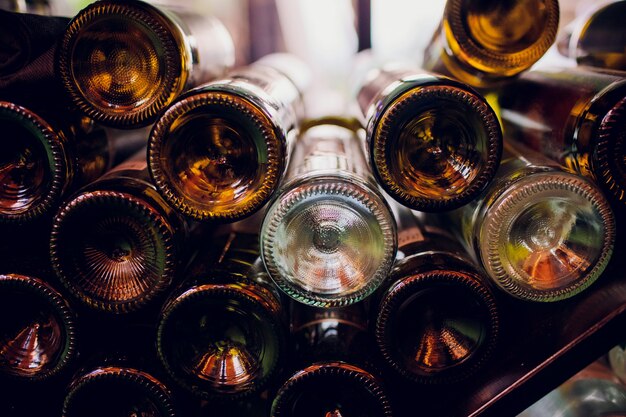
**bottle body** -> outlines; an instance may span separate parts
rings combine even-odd
[[[215,220],[232,222],[252,214],[265,204],[277,187],[284,173],[296,131],[303,112],[300,87],[294,83],[297,73],[291,76],[288,69],[279,68],[271,63],[265,64],[262,60],[248,67],[233,71],[226,78],[208,83],[183,95],[168,109],[155,125],[150,135],[148,155],[151,176],[164,198],[183,214],[198,220]],[[302,69],[296,65],[294,72]]]
[[[559,21],[559,6],[557,0],[491,1],[453,0],[446,3],[443,19],[425,52],[424,59],[424,68],[451,76],[475,87],[487,87],[508,79],[529,68],[545,53],[555,40]]]
[[[387,274],[396,251],[396,233],[395,224],[384,199],[379,193],[367,167],[358,136],[353,128],[322,121],[301,135],[287,174],[288,178],[266,213],[261,231],[261,248],[263,260],[273,281],[291,297],[306,304],[329,307],[352,304],[371,294]]]
[[[291,329],[294,354],[294,367],[298,370],[290,375],[278,391],[273,401],[271,413],[272,417],[285,416],[340,416],[345,415],[374,416],[392,416],[391,406],[380,380],[371,370],[371,342],[367,333],[367,316],[363,302],[346,307],[323,309],[305,306],[292,301],[291,310]]]
[[[220,22],[210,17],[201,18],[156,7],[138,0],[128,1],[107,0],[92,4],[84,9],[70,22],[61,42],[57,59],[57,71],[66,90],[78,108],[94,119],[104,124],[124,128],[148,125],[184,90],[222,74],[234,64],[234,47],[229,34]]]
[[[28,109],[9,102],[0,102],[0,125],[5,133],[5,142],[0,160],[0,222],[4,223],[19,224],[32,222],[55,210],[64,195],[70,190],[93,180],[104,173],[110,166],[113,148],[111,141],[102,130],[97,128],[87,119],[75,119],[70,116],[69,121],[61,123],[50,123],[42,117]]]
[[[64,417],[77,417],[87,415],[99,416],[103,417],[117,415],[146,415],[158,417],[175,417],[177,414],[170,389],[159,380],[149,373],[133,367],[109,365],[102,365],[77,374],[70,384],[64,401],[62,415]]]
[[[626,32],[622,23],[626,12],[626,2],[612,0],[607,2],[601,2],[590,7],[590,9],[565,27],[557,42],[557,46],[560,53],[569,58],[575,59],[579,65],[626,71],[626,56],[623,45],[626,41]]]
[[[610,206],[600,191],[594,184],[583,178],[565,171],[545,160],[534,162],[531,158],[513,154],[504,159],[493,184],[480,198],[448,216],[461,235],[466,246],[498,286],[513,296],[534,301],[556,301],[573,296],[593,283],[605,268],[612,253],[615,237],[615,222]]]
[[[149,180],[144,151],[118,166],[74,195],[61,207],[54,220],[50,244],[52,265],[62,282],[75,297],[92,308],[113,313],[122,313],[136,310],[142,307],[171,285],[180,262],[182,248],[187,232],[187,226],[179,215],[165,203]]]
[[[475,373],[488,358],[495,346],[499,329],[499,316],[495,297],[483,274],[453,237],[437,227],[420,222],[409,211],[397,210],[396,217],[399,227],[399,256],[382,290],[376,298],[374,333],[378,349],[388,366],[405,379],[422,384],[437,384],[458,382]]]
[[[157,347],[160,359],[170,376],[185,389],[202,398],[209,399],[234,400],[261,390],[281,367],[285,352],[285,339],[287,331],[279,294],[263,270],[259,257],[258,234],[229,233],[216,238],[213,245],[200,251],[186,273],[186,280],[164,305],[159,321],[157,339]]]
[[[624,162],[624,138],[622,126],[626,117],[626,82],[619,73],[607,72],[594,72],[583,69],[569,69],[556,72],[529,72],[497,92],[503,127],[507,137],[545,155],[570,169],[594,180],[611,199],[621,206],[626,200],[626,166]]]
[[[383,188],[398,202],[414,209],[424,211],[438,211],[456,208],[475,198],[490,182],[498,167],[502,150],[502,136],[495,114],[487,102],[469,87],[449,78],[417,71],[395,68],[384,68],[370,73],[370,79],[363,84],[358,95],[358,102],[367,124],[367,143],[373,171]]]
[[[2,319],[0,326],[0,377],[9,379],[34,382],[47,379],[64,371],[73,360],[76,354],[76,331],[75,327],[76,317],[66,300],[52,287],[38,278],[15,274],[1,274],[0,279]]]

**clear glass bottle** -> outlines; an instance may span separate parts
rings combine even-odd
[[[428,224],[417,218],[409,210],[394,207],[399,233],[399,246],[397,260],[382,290],[377,294],[374,309],[375,322],[372,326],[378,349],[387,364],[397,373],[410,381],[422,384],[434,384],[453,383],[467,378],[478,371],[493,351],[499,331],[499,315],[496,300],[487,279],[454,237],[432,223]]]
[[[358,123],[340,119],[323,119],[313,124],[300,137],[287,173],[287,180],[267,211],[261,230],[261,248],[263,260],[271,277],[278,286],[291,297],[303,303],[324,307],[347,305],[363,299],[373,292],[387,275],[396,252],[396,229],[394,220],[368,169],[363,153]]]
[[[7,377],[14,381],[43,381],[67,369],[76,356],[76,318],[74,312],[62,295],[45,282],[37,278],[16,274],[0,274],[0,377]]]
[[[554,43],[559,23],[559,5],[557,0],[448,0],[445,7],[443,19],[425,52],[423,68],[444,74],[448,74],[470,85],[477,87],[484,87],[506,80],[531,67],[547,50]]]
[[[292,343],[294,348],[295,366],[299,369],[294,373],[290,373],[272,401],[271,417],[295,416],[299,417],[330,416],[334,417],[343,416],[383,417],[392,416],[391,406],[380,378],[370,370],[371,366],[367,356],[371,354],[371,345],[367,329],[367,316],[363,302],[346,307],[326,309],[309,307],[292,301],[291,310],[291,323]]]
[[[516,297],[534,301],[556,301],[571,297],[591,285],[600,275],[605,268],[611,256],[615,239],[615,222],[613,213],[606,199],[595,185],[583,177],[565,171],[553,163],[527,149],[522,154],[507,144],[507,156],[503,160],[493,184],[475,201],[450,214],[447,218],[461,235],[467,247],[482,264],[487,273],[500,288]]]
[[[95,127],[91,121],[85,118],[75,118],[70,113],[64,122],[50,122],[27,108],[8,102],[0,101],[0,129],[3,133],[0,144],[0,223],[22,224],[32,222],[54,211],[60,203],[63,196],[72,189],[91,181],[101,175],[110,167],[114,145],[112,141],[103,130]]]
[[[224,26],[215,18],[169,10],[136,0],[102,0],[91,4],[81,11],[69,24],[61,40],[56,61],[60,79],[76,106],[93,119],[104,124],[122,128],[131,128],[151,124],[164,109],[184,90],[221,75],[234,64],[235,59],[233,41]]]
[[[373,171],[385,191],[401,204],[420,211],[441,211],[457,208],[475,198],[489,183],[495,174],[500,161],[502,149],[502,134],[495,114],[483,97],[466,85],[446,77],[409,69],[396,68],[388,66],[369,73],[358,94],[358,102],[367,124],[367,143]]]
[[[174,292],[162,308],[157,331],[157,346],[159,357],[169,375],[183,388],[204,399],[234,400],[256,392],[265,387],[280,367],[284,359],[287,327],[279,293],[265,272],[259,257],[258,234],[232,232],[215,238],[210,246],[199,251],[186,273],[186,279],[179,289]]]
[[[83,417],[88,415],[95,417],[130,416],[173,417],[177,415],[171,390],[162,382],[149,373],[136,368],[123,366],[103,365],[94,368],[75,376],[69,385],[63,406],[62,417]]]
[[[626,203],[626,137],[623,126],[626,121],[626,80],[622,73],[609,71],[600,72],[582,68],[548,71],[534,71],[524,74],[518,79],[500,89],[497,94],[503,128],[507,137],[543,154],[570,169],[594,180],[611,200],[621,207]]]
[[[297,58],[284,54],[268,56],[246,67],[232,71],[225,78],[211,82],[185,93],[159,118],[150,135],[148,154],[150,172],[159,191],[169,203],[186,216],[202,221],[212,220],[233,222],[254,213],[266,203],[278,186],[284,172],[303,111],[302,94],[308,82],[302,77],[308,70]]]
[[[626,28],[623,23],[626,16],[626,3],[622,0],[607,0],[596,2],[589,2],[589,9],[582,15],[578,17],[562,30],[557,43],[558,50],[562,55],[576,60],[579,65],[626,71],[626,54],[624,46],[626,42]]]
[[[75,194],[62,205],[54,220],[50,243],[50,250],[52,265],[59,278],[72,295],[91,308],[113,313],[124,313],[134,311],[141,308],[171,285],[181,261],[183,246],[189,227],[178,214],[166,204],[149,180],[144,150],[134,157],[116,167],[96,181]]]

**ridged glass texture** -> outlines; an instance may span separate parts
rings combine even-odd
[[[65,286],[79,299],[93,308],[119,313],[133,310],[144,304],[172,281],[172,232],[165,221],[154,208],[129,194],[111,191],[94,191],[78,195],[63,206],[55,218],[51,241],[52,263]]]
[[[248,394],[261,387],[276,367],[280,350],[280,339],[274,326],[275,318],[268,313],[261,301],[240,284],[224,285],[212,285],[208,284],[190,288],[165,309],[159,328],[159,353],[168,370],[185,388],[202,397],[228,396],[233,397]]]
[[[175,417],[175,413],[170,392],[162,383],[149,374],[132,368],[102,367],[93,370],[75,379],[71,384],[63,406],[62,417],[82,417],[86,416],[99,417],[126,416],[157,417]]]
[[[0,153],[0,222],[21,222],[38,217],[48,210],[60,196],[62,189],[61,180],[65,178],[65,166],[62,143],[50,126],[29,110],[8,102],[0,102],[0,129],[3,133],[0,142],[2,149]]]
[[[479,230],[480,256],[487,271],[499,285],[514,295],[539,301],[551,301],[570,297],[593,283],[604,269],[611,255],[615,236],[613,215],[608,204],[598,189],[584,179],[570,173],[547,172],[533,174],[519,180],[494,200]]]
[[[74,329],[74,316],[60,294],[39,279],[18,275],[0,275],[0,338],[0,373],[27,380],[39,380],[47,378],[61,371],[74,355],[75,334]]]
[[[271,413],[272,417],[341,417],[348,416],[371,417],[388,417],[392,416],[391,406],[378,380],[371,374],[355,366],[340,362],[322,362],[310,366],[296,373],[282,385],[273,402]]]
[[[313,305],[324,306],[351,304],[367,296],[381,283],[392,262],[394,233],[393,221],[384,202],[372,195],[372,191],[358,184],[331,178],[325,178],[303,183],[286,191],[267,212],[263,228],[262,241],[264,259],[272,277],[289,295],[302,302]]]

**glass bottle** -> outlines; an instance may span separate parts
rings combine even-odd
[[[177,415],[171,391],[165,384],[149,373],[133,367],[109,365],[98,366],[74,377],[69,385],[63,406],[62,417],[83,417],[88,415],[94,417],[130,416],[173,417]]]
[[[76,316],[64,297],[45,282],[37,278],[18,274],[0,274],[0,377],[8,377],[14,380],[41,381],[49,378],[67,369],[76,355]]]
[[[380,378],[369,370],[372,366],[367,357],[371,347],[367,332],[367,317],[364,304],[359,303],[346,307],[325,309],[315,308],[292,302],[291,323],[292,342],[294,349],[295,364],[298,369],[295,373],[291,374],[278,391],[272,403],[271,417],[295,416],[300,417],[329,416],[335,417],[342,416],[383,417],[392,416],[392,409]]]
[[[618,72],[601,72],[580,68],[562,70],[529,72],[504,87],[497,93],[502,123],[507,139],[516,141],[555,160],[569,169],[592,179],[600,186],[604,193],[620,206],[626,205],[626,137],[623,126],[626,121],[626,79]]]
[[[22,224],[32,222],[43,217],[57,208],[65,194],[72,189],[93,180],[104,173],[110,166],[114,144],[104,131],[95,127],[91,121],[85,118],[75,118],[70,114],[64,122],[50,122],[27,108],[8,102],[0,101],[0,129],[3,133],[0,142],[0,223]]]
[[[283,175],[299,122],[303,114],[302,94],[307,83],[303,76],[308,70],[297,58],[284,54],[268,56],[246,67],[232,71],[225,78],[211,82],[185,93],[159,118],[150,135],[148,154],[150,172],[160,192],[168,202],[184,215],[200,221],[213,220],[233,222],[241,219],[260,209],[275,191]]]
[[[453,383],[465,379],[477,371],[490,355],[495,345],[499,331],[499,315],[495,297],[486,278],[455,238],[434,224],[428,224],[417,218],[408,210],[394,206],[399,232],[399,246],[397,260],[382,290],[377,295],[374,307],[375,322],[372,326],[378,349],[387,364],[397,373],[408,380],[423,384]]]
[[[518,417],[621,417],[626,416],[626,387],[619,382],[604,363],[596,361],[557,388],[553,390],[521,413]]]
[[[495,114],[485,99],[468,86],[446,77],[413,70],[388,66],[369,73],[358,94],[358,102],[367,124],[367,142],[372,169],[378,180],[387,193],[401,204],[420,211],[440,211],[453,209],[465,204],[477,196],[489,183],[495,174],[500,161],[502,149],[502,134]]]
[[[209,16],[194,15],[154,6],[145,2],[136,0],[103,0],[91,4],[81,11],[69,24],[60,42],[57,59],[57,71],[64,86],[75,105],[87,115],[101,123],[122,128],[131,128],[151,124],[164,109],[184,90],[221,75],[234,64],[234,46],[229,33],[218,20]]]
[[[179,266],[188,226],[178,214],[166,204],[149,180],[144,150],[134,157],[112,169],[95,182],[82,189],[67,200],[57,213],[53,224],[50,245],[52,266],[62,282],[72,295],[91,308],[112,313],[124,313],[138,310],[170,286]]]
[[[396,229],[394,220],[368,169],[361,147],[358,123],[340,119],[324,119],[316,122],[300,136],[287,175],[287,180],[268,209],[261,230],[261,248],[263,260],[272,279],[289,296],[303,303],[324,307],[347,305],[363,299],[373,292],[387,275],[396,252]]]
[[[555,40],[559,22],[559,5],[557,0],[447,0],[442,21],[425,52],[424,59],[424,68],[436,72],[450,75],[474,87],[485,87],[508,79],[529,68],[545,53]]]
[[[626,71],[626,54],[624,46],[626,42],[626,29],[623,23],[626,13],[626,2],[619,0],[611,0],[598,2],[590,6],[589,10],[566,26],[557,40],[558,51],[564,56],[574,59],[581,65]]]
[[[448,219],[461,235],[466,246],[481,263],[490,277],[501,289],[518,298],[536,301],[556,301],[571,297],[591,285],[604,270],[612,254],[615,237],[615,220],[609,204],[598,188],[587,179],[566,171],[553,163],[527,149],[521,154],[519,149],[506,144],[507,156],[503,160],[493,184],[476,200],[449,215]]]
[[[265,273],[259,256],[258,234],[232,232],[215,238],[210,246],[199,251],[186,273],[186,279],[182,286],[170,296],[161,311],[157,334],[157,346],[159,357],[169,375],[183,388],[204,399],[233,400],[255,392],[265,387],[280,367],[285,355],[286,324],[279,294]]]

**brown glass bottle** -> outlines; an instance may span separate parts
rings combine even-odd
[[[182,218],[164,202],[149,179],[144,150],[134,157],[113,169],[96,181],[79,191],[64,203],[54,219],[50,243],[52,266],[62,282],[73,295],[88,306],[96,309],[113,313],[124,313],[139,309],[170,286],[179,266],[184,241],[188,229]]]
[[[358,94],[358,102],[367,124],[367,143],[373,171],[382,187],[396,200],[405,206],[422,211],[443,211],[459,207],[476,197],[489,183],[495,174],[500,160],[502,143],[501,132],[495,114],[485,99],[469,87],[446,77],[413,70],[387,67],[371,71]]]
[[[545,53],[555,40],[559,21],[559,5],[557,0],[447,0],[442,21],[425,52],[424,59],[424,68],[440,73],[450,75],[472,86],[483,87],[506,80],[529,68]]]
[[[327,118],[312,121],[299,138],[284,184],[267,210],[261,230],[261,245],[263,260],[272,279],[286,294],[302,303],[324,307],[347,305],[363,300],[378,287],[391,267],[396,250],[396,231],[393,217],[368,168],[361,142],[363,130],[358,122],[351,119]]]
[[[211,245],[199,251],[186,273],[186,280],[169,298],[162,309],[157,332],[157,348],[160,359],[169,375],[183,388],[202,398],[216,400],[234,400],[261,390],[276,373],[284,359],[287,325],[281,303],[280,295],[264,270],[259,255],[258,234],[232,232],[214,238]]]
[[[65,88],[75,104],[87,115],[104,124],[122,128],[131,128],[150,124],[184,90],[221,75],[234,64],[234,47],[230,35],[218,20],[207,16],[192,15],[159,8],[138,0],[105,0],[95,2],[84,9],[70,22],[60,43],[57,61],[57,71]]]
[[[183,94],[159,119],[150,134],[148,156],[150,172],[159,191],[169,203],[186,216],[202,221],[212,220],[233,222],[247,216],[260,209],[275,191],[283,175],[299,122],[303,114],[301,95],[307,83],[301,80],[306,69],[297,58],[282,54],[269,56],[247,67],[232,71],[226,78],[209,83]]]
[[[626,135],[624,127],[626,120],[626,79],[618,72],[601,72],[579,68],[553,71],[531,71],[498,91],[498,102],[503,128],[508,139],[519,142],[532,149],[540,152],[570,169],[594,180],[608,197],[620,206],[626,205]]]
[[[579,65],[626,71],[626,52],[624,46],[626,42],[626,29],[624,22],[626,15],[626,3],[620,0],[615,1],[593,3],[588,1],[589,10],[569,24],[562,30],[557,43],[558,50],[562,55],[576,60]]]
[[[45,282],[37,278],[15,274],[0,274],[0,379],[8,378],[21,381],[43,381],[67,369],[76,355],[76,341],[75,314],[63,296]]]
[[[615,238],[615,222],[612,210],[598,187],[583,177],[566,171],[553,162],[529,149],[507,145],[506,153],[493,184],[476,200],[447,215],[447,223],[460,235],[467,248],[482,265],[491,279],[505,292],[522,299],[545,302],[562,300],[576,295],[594,282],[605,268],[612,254]]]
[[[313,308],[292,301],[291,323],[292,341],[295,350],[294,361],[298,370],[290,375],[278,391],[272,403],[271,417],[280,417],[349,416],[356,415],[366,417],[387,417],[392,415],[391,406],[379,377],[370,371],[367,364],[371,346],[367,330],[367,319],[364,303],[358,303],[347,307],[326,309]]]
[[[66,115],[67,119],[62,122],[49,121],[30,110],[12,103],[0,101],[0,129],[3,133],[0,144],[0,223],[22,224],[32,222],[55,210],[67,192],[100,176],[110,167],[114,146],[111,140],[102,129],[96,128],[91,121],[85,118],[76,118],[70,114]]]
[[[179,414],[175,410],[172,394],[169,388],[162,382],[149,373],[137,368],[125,366],[102,365],[76,375],[69,385],[63,406],[62,417],[83,417],[87,415],[95,417],[128,416],[173,417]]]
[[[467,378],[478,370],[490,355],[495,345],[499,331],[499,316],[496,301],[487,279],[454,237],[437,226],[425,224],[408,210],[396,206],[394,210],[399,229],[399,249],[396,262],[383,288],[376,296],[373,326],[377,347],[388,366],[405,379],[422,384],[454,383]]]

